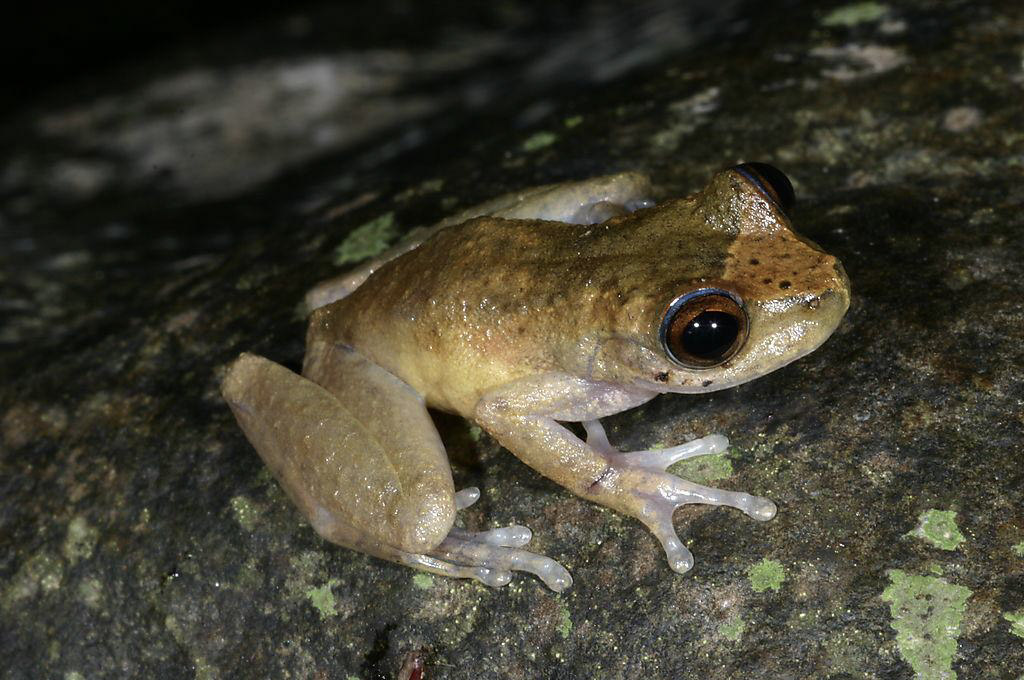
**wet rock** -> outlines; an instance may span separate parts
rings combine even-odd
[[[239,165],[212,159],[188,179],[218,196],[154,175],[117,150],[133,139],[145,149],[185,153],[173,176],[189,175],[188,151],[148,133],[184,119],[145,100],[161,82],[170,108],[201,91],[198,80],[168,91],[164,73],[114,98],[63,102],[17,145],[2,173],[0,312],[0,649],[7,677],[376,677],[395,674],[410,653],[422,654],[430,677],[953,677],[1016,677],[1024,666],[1019,623],[1024,604],[1024,309],[1019,286],[1024,277],[1024,133],[1020,117],[1024,17],[1016,3],[994,1],[953,6],[924,0],[911,3],[790,4],[783,26],[764,8],[721,24],[744,23],[746,33],[647,61],[647,68],[569,94],[547,91],[540,109],[510,125],[528,102],[473,113],[459,108],[460,126],[422,124],[416,144],[394,147],[395,135],[372,132],[324,161],[270,143],[256,184],[231,169],[263,163],[249,135]],[[485,528],[519,522],[532,526],[537,548],[567,564],[576,583],[560,596],[523,576],[501,590],[423,575],[324,543],[305,525],[241,434],[216,389],[225,365],[242,350],[258,351],[294,368],[302,357],[301,297],[312,284],[351,265],[342,246],[353,231],[386,220],[385,240],[512,188],[623,169],[649,171],[660,198],[691,192],[719,168],[751,160],[768,161],[786,170],[796,188],[795,226],[844,262],[853,286],[852,308],[836,335],[811,356],[750,384],[705,396],[667,396],[606,421],[612,443],[631,450],[721,431],[733,441],[713,483],[772,497],[780,513],[765,525],[720,508],[683,508],[675,523],[698,563],[683,577],[669,571],[660,548],[640,524],[568,495],[457,418],[439,417],[459,486],[480,485],[484,497],[464,515],[468,527]],[[197,155],[233,128],[198,124]],[[414,126],[450,105],[444,101],[397,124]],[[231,82],[213,80],[217,96],[231,96]]]

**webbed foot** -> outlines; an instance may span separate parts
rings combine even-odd
[[[461,578],[473,578],[492,587],[504,586],[510,582],[512,571],[528,572],[537,576],[553,591],[560,592],[572,585],[572,579],[568,571],[554,559],[521,549],[532,540],[532,533],[529,528],[518,524],[479,532],[471,532],[454,527],[439,546],[422,557],[429,562],[421,562],[416,566],[429,567],[431,571]],[[480,493],[474,486],[456,492],[456,508],[460,510],[470,506],[478,500]]]
[[[681,542],[674,528],[672,519],[675,510],[682,505],[691,504],[723,505],[739,509],[751,518],[761,521],[771,520],[777,512],[776,504],[769,499],[745,493],[714,488],[688,481],[665,471],[669,466],[681,460],[726,451],[729,439],[721,435],[716,434],[665,449],[628,452],[620,452],[610,445],[602,425],[596,420],[583,423],[589,446],[605,456],[613,470],[639,479],[630,483],[634,499],[631,513],[647,525],[661,543],[665,551],[671,568],[679,574],[688,571],[694,563],[692,554]]]

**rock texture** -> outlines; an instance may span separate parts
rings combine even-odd
[[[0,671],[8,678],[195,677],[392,678],[408,654],[422,650],[430,678],[1019,678],[1024,672],[1024,180],[1024,12],[1018,2],[797,3],[740,14],[743,33],[659,58],[599,87],[537,96],[544,106],[459,113],[460,125],[430,123],[453,105],[424,91],[395,97],[408,113],[326,157],[271,143],[254,187],[244,167],[261,165],[258,138],[232,138],[235,120],[201,106],[237,87],[253,108],[253,77],[259,63],[175,81],[162,74],[103,98],[69,99],[27,110],[6,129],[0,221]],[[703,397],[668,396],[607,421],[612,442],[629,450],[718,431],[732,438],[732,450],[693,472],[715,483],[772,497],[780,514],[764,525],[722,508],[684,508],[675,519],[698,564],[684,577],[669,572],[659,545],[638,523],[586,503],[541,478],[467,423],[440,416],[459,486],[481,486],[483,499],[463,515],[468,527],[529,524],[537,547],[571,569],[576,584],[559,596],[521,575],[503,589],[434,578],[325,544],[302,522],[242,436],[217,394],[218,376],[238,351],[253,350],[294,366],[301,360],[303,324],[298,305],[306,288],[411,228],[515,187],[624,169],[650,171],[661,198],[692,191],[719,168],[743,160],[765,160],[787,170],[799,194],[793,220],[802,232],[842,259],[853,283],[853,306],[836,335],[812,356],[751,384]],[[191,138],[203,164],[194,174],[166,128],[174,102],[186,102],[207,136]],[[330,112],[338,99],[303,122],[345,128]],[[298,80],[316,92],[316,75],[337,79],[339,71],[311,69]],[[377,107],[394,84],[366,83]],[[282,95],[280,115],[296,120]],[[403,146],[401,129],[421,135]]]

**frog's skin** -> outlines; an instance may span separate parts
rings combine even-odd
[[[834,331],[849,305],[849,285],[839,261],[793,231],[772,187],[740,167],[717,173],[701,192],[651,207],[647,178],[631,173],[544,187],[503,197],[425,230],[380,260],[315,289],[302,376],[256,355],[244,354],[231,365],[222,392],[249,440],[316,531],[329,541],[430,572],[504,585],[514,570],[530,571],[557,592],[571,585],[571,575],[555,560],[523,550],[532,535],[524,526],[473,533],[454,527],[455,512],[477,500],[477,489],[455,492],[449,463],[426,407],[453,412],[472,420],[525,463],[579,496],[640,519],[663,544],[671,569],[683,573],[694,563],[672,526],[673,510],[687,503],[727,505],[763,521],[777,512],[771,500],[691,483],[664,471],[674,461],[724,450],[728,441],[719,434],[658,451],[619,452],[609,444],[599,419],[637,406],[662,393],[700,393],[731,387],[766,374],[814,350]],[[722,364],[694,368],[675,360],[663,338],[663,320],[680,297],[711,289],[738,302],[748,329]],[[559,422],[581,422],[588,436],[584,442]]]

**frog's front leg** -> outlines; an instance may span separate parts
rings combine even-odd
[[[528,529],[518,526],[473,533],[453,527],[455,511],[471,504],[480,493],[468,489],[455,493],[445,451],[420,395],[399,379],[348,348],[320,342],[308,347],[303,377],[259,356],[244,354],[232,364],[222,386],[223,394],[247,437],[298,508],[320,535],[333,543],[441,575],[476,579],[493,587],[507,584],[513,570],[533,572],[555,590],[562,590],[572,583],[567,571],[554,560],[521,549],[532,538]]]
[[[587,435],[586,444],[596,451],[606,455],[611,461],[619,464],[664,469],[679,461],[722,452],[728,448],[728,439],[718,433],[668,448],[630,452],[621,452],[611,446],[600,420],[583,421],[582,425]]]
[[[654,392],[586,380],[562,374],[546,374],[511,384],[485,396],[475,409],[478,422],[504,446],[537,471],[580,496],[632,516],[643,522],[662,543],[672,569],[682,574],[693,566],[693,557],[677,536],[671,520],[675,509],[684,504],[697,503],[732,506],[759,520],[771,519],[777,510],[771,500],[743,493],[712,488],[684,480],[664,470],[678,460],[723,451],[729,442],[718,434],[672,448],[655,451],[619,452],[611,447],[597,419],[638,405],[655,396]],[[585,443],[557,421],[582,421],[589,436]]]

